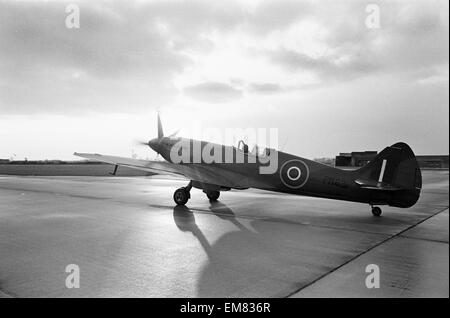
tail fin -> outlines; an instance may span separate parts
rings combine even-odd
[[[365,166],[356,171],[359,179],[373,181],[399,190],[393,191],[390,195],[389,205],[401,207],[409,207],[415,204],[419,197],[422,185],[422,181],[421,172],[415,156],[411,148],[405,143],[400,142],[386,148],[382,151],[370,162]]]
[[[158,113],[157,117],[158,133],[158,139],[162,138],[163,137],[164,137],[162,125],[159,112]]]

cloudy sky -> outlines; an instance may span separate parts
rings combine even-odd
[[[417,154],[449,154],[449,30],[448,1],[285,1],[211,1],[17,1],[0,0],[0,158],[33,159],[71,158],[74,151],[131,156],[133,151],[141,157],[155,158],[150,150],[138,148],[132,143],[136,139],[147,140],[156,136],[156,110],[160,111],[167,134],[181,128],[180,134],[190,138],[194,126],[225,128],[279,128],[279,145],[283,150],[307,157],[333,156],[342,151],[379,150],[398,141],[408,142]],[[77,4],[80,11],[80,28],[66,28],[68,4]],[[379,28],[367,27],[368,16],[375,12],[367,7],[370,2],[379,7]]]

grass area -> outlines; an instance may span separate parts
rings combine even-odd
[[[0,164],[0,174],[7,175],[25,175],[48,176],[105,176],[114,170],[114,166],[107,164],[90,163],[76,164],[50,164]],[[143,176],[152,175],[152,173],[137,170],[124,167],[119,167],[116,176]]]

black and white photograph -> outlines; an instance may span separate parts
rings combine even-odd
[[[281,303],[298,304],[305,298],[449,298],[449,2],[445,0],[73,0],[0,0],[0,299],[0,303],[19,298],[116,298],[177,299],[166,309],[176,313],[197,313],[208,316],[231,313],[277,313]]]

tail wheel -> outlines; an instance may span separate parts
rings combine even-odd
[[[184,188],[178,188],[174,193],[173,198],[176,204],[181,206],[185,205],[188,201],[190,196],[189,191],[188,191]]]
[[[217,201],[220,196],[220,191],[207,191],[206,194],[209,200],[212,201]]]
[[[372,213],[373,215],[378,217],[381,216],[382,212],[381,208],[379,207],[372,207]]]

